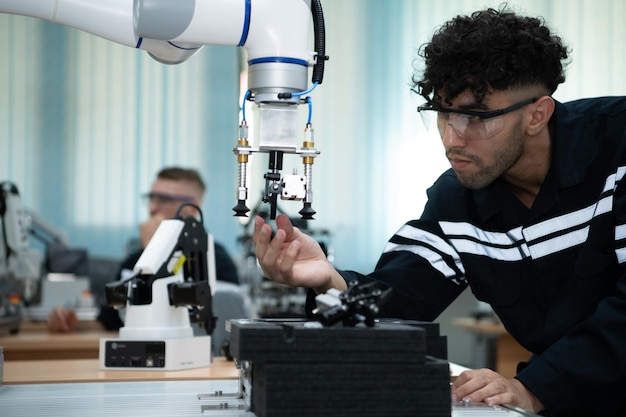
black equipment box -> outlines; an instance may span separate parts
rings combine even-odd
[[[451,416],[449,364],[445,358],[434,358],[428,354],[427,340],[439,341],[437,349],[441,352],[441,338],[438,334],[438,326],[427,323],[430,327],[428,331],[414,322],[381,321],[372,327],[359,325],[351,327],[340,326],[322,327],[316,322],[252,320],[232,320],[230,324],[232,356],[239,361],[250,363],[250,407],[257,417],[307,416],[376,417],[410,416],[415,417],[447,417]]]

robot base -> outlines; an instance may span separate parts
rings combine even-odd
[[[211,336],[195,336],[195,337],[163,339],[136,340],[113,338],[100,338],[99,360],[101,370],[116,370],[167,371],[197,368],[209,366],[212,360],[211,345]]]

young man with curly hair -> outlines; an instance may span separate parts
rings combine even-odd
[[[466,371],[457,378],[452,388],[452,398],[498,404],[509,404],[547,416],[626,416],[626,402],[621,389],[626,382],[626,193],[626,97],[608,97],[560,103],[551,96],[565,79],[563,67],[569,53],[559,37],[552,34],[541,19],[521,16],[504,9],[479,11],[469,16],[458,16],[442,26],[420,51],[426,70],[414,76],[414,89],[427,101],[418,111],[434,116],[451,169],[443,173],[428,191],[428,201],[420,218],[408,222],[390,239],[373,273],[366,275],[351,271],[337,271],[329,264],[314,241],[292,226],[284,216],[276,219],[278,229],[272,239],[270,226],[257,217],[255,227],[256,254],[266,275],[279,282],[311,288],[320,294],[330,288],[345,289],[348,281],[376,281],[393,289],[393,296],[381,309],[380,316],[433,321],[468,285],[477,299],[488,302],[512,336],[534,355],[519,366],[516,377],[509,379],[487,369]]]

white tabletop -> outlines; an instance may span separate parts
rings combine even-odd
[[[0,387],[0,409],[5,416],[96,417],[127,416],[140,417],[188,417],[192,416],[211,417],[254,417],[253,413],[245,411],[245,405],[237,394],[239,380],[213,380],[211,381],[160,381],[44,384],[4,385]],[[451,417],[520,417],[524,415],[508,409],[477,404],[466,406],[455,404],[452,409]]]

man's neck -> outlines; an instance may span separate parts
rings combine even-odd
[[[514,194],[526,207],[531,208],[540,190],[550,167],[552,149],[551,142],[551,136],[547,129],[545,134],[534,138],[528,141],[525,153],[518,163],[502,176]]]

